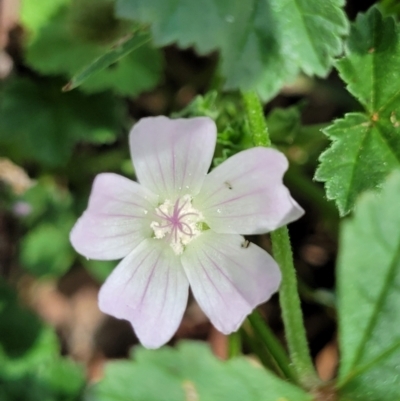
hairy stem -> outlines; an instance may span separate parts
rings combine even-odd
[[[290,365],[290,362],[285,351],[280,343],[262,317],[256,309],[252,314],[247,317],[254,331],[257,335],[262,341],[262,342],[267,348],[270,354],[285,377],[293,382],[297,382],[297,379]]]
[[[311,388],[317,385],[319,381],[312,362],[306,336],[297,285],[296,272],[294,267],[289,235],[286,225],[271,233],[273,256],[281,268],[282,276],[282,283],[279,292],[279,296],[288,347],[292,364],[300,382],[305,388]],[[262,146],[269,147],[271,144],[262,106],[257,94],[253,92],[249,92],[242,95],[246,113],[253,140],[254,146]]]

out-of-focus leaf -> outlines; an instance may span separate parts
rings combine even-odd
[[[21,245],[20,258],[22,266],[31,273],[37,276],[51,275],[52,276],[59,276],[65,273],[72,264],[75,254],[69,242],[69,233],[73,224],[73,220],[60,220],[57,225],[49,223],[43,223],[30,230],[22,240]]]
[[[53,360],[59,352],[58,342],[54,332],[49,328],[41,325],[34,342],[31,345],[23,354],[17,355],[16,352],[11,352],[5,350],[3,339],[1,339],[0,360],[0,376],[16,377],[20,377],[36,369],[41,363]],[[30,324],[32,318],[27,320],[21,319],[20,326],[14,326],[14,330],[12,330],[12,335],[17,339],[27,335],[21,331],[31,332],[32,328]]]
[[[82,263],[87,270],[98,282],[103,283],[106,279],[111,273],[113,269],[117,266],[118,262],[116,261],[108,261],[88,260],[82,257]]]
[[[58,355],[59,351],[50,353],[46,353],[45,344],[37,344],[35,348],[31,350],[31,360],[27,359],[15,360],[4,360],[0,354],[0,400],[5,401],[77,401],[81,398],[84,385],[84,378],[83,369],[71,361],[67,359],[62,358]],[[48,336],[43,336],[43,343],[53,339]],[[17,336],[18,332],[13,334]]]
[[[20,200],[27,203],[31,208],[30,213],[25,217],[24,221],[25,225],[30,227],[37,223],[47,222],[54,223],[57,219],[62,218],[71,213],[72,199],[71,194],[64,188],[58,187],[52,176],[46,176],[38,179],[36,183],[23,194],[19,199]]]
[[[63,74],[71,77],[77,74],[86,66],[105,54],[110,52],[114,57],[116,48],[82,39],[71,27],[68,17],[68,8],[64,7],[43,27],[33,42],[27,44],[26,59],[29,64],[38,71],[45,74]],[[81,86],[82,90],[92,93],[110,89],[120,94],[134,96],[155,86],[159,82],[162,65],[160,52],[149,45],[148,41],[141,41],[140,47],[138,41],[136,48],[128,54],[122,58],[116,58],[114,63],[89,77]]]
[[[35,343],[43,328],[41,323],[38,318],[26,309],[21,306],[17,301],[16,295],[0,278],[0,350],[10,358],[16,358],[21,357],[27,354]],[[19,333],[17,337],[15,333]]]
[[[381,0],[379,1],[380,5],[380,9],[382,9],[385,13],[390,14],[400,15],[400,5],[397,0]]]
[[[132,37],[125,40],[120,44],[116,46],[112,49],[95,60],[90,64],[84,68],[81,72],[77,74],[64,86],[63,91],[69,91],[79,86],[96,73],[102,71],[111,65],[117,62],[122,58],[128,55],[128,54],[142,46],[150,40],[150,37],[147,33],[145,34],[138,33]]]
[[[0,143],[11,149],[12,157],[25,161],[35,160],[49,166],[65,165],[76,142],[105,143],[113,142],[122,125],[123,105],[107,93],[86,96],[78,91],[63,94],[60,89],[60,82],[56,80],[36,82],[25,78],[17,78],[10,81],[3,92],[0,101]]]
[[[56,400],[63,399],[74,401],[78,401],[81,397],[85,383],[84,372],[82,368],[71,360],[64,358],[58,358],[50,362],[40,375],[40,379],[45,382]]]
[[[120,19],[115,16],[114,7],[115,9],[115,0],[69,0],[70,5],[68,9],[67,22],[70,31],[74,36],[79,37],[81,41],[102,44],[109,44],[122,37],[131,31],[132,27],[132,23],[126,19]]]
[[[400,60],[400,26],[390,17],[384,18],[375,7],[365,14],[359,15],[352,29],[346,48],[346,55],[338,62],[337,67],[350,92],[358,99],[365,109],[365,113],[350,113],[326,129],[325,133],[334,143],[320,158],[321,163],[316,174],[316,179],[324,182],[328,199],[335,200],[341,215],[348,213],[354,206],[357,196],[365,190],[379,188],[390,171],[400,166],[400,71],[398,67]]]
[[[292,401],[311,401],[312,397],[296,387],[279,379],[271,373],[243,358],[239,358],[225,362],[220,361],[213,356],[207,345],[201,343],[183,342],[175,349],[167,347],[155,351],[136,348],[134,355],[134,361],[128,361],[109,363],[106,369],[105,378],[91,390],[91,399],[98,401],[130,400],[141,401],[183,401],[192,399],[196,400],[229,401],[275,401],[279,400]]]
[[[335,56],[341,52],[341,36],[347,32],[347,22],[342,9],[344,2],[340,0],[262,0],[206,1],[190,0],[178,2],[171,0],[117,0],[117,16],[150,24],[155,43],[160,46],[176,43],[183,48],[194,47],[201,54],[207,54],[215,50],[221,50],[222,62],[221,72],[226,79],[226,89],[257,90],[264,100],[272,97],[284,84],[293,80],[301,70],[310,75],[325,76],[329,70]]]
[[[42,324],[36,316],[18,303],[17,297],[13,290],[0,280],[0,401],[77,401],[80,397],[84,383],[83,370],[71,361],[60,357],[58,341],[53,331]]]
[[[59,276],[66,272],[72,264],[75,257],[75,253],[72,248],[69,242],[69,233],[76,218],[72,208],[73,204],[71,195],[67,189],[56,184],[50,176],[40,178],[36,184],[25,193],[21,199],[29,205],[31,210],[29,214],[23,220],[24,226],[28,229],[27,233],[22,237],[19,254],[21,265],[32,274],[38,276]]]
[[[400,187],[400,171],[395,171],[383,186],[381,194],[369,192],[357,202],[355,216],[350,220],[344,222],[340,242],[340,252],[338,262],[338,288],[340,341],[341,351],[341,364],[339,372],[339,385],[344,400],[377,401],[391,401],[400,399],[400,216],[399,209]]]
[[[314,168],[319,155],[326,146],[327,140],[321,131],[325,125],[320,124],[304,126],[301,121],[301,112],[305,104],[301,102],[293,106],[286,108],[275,108],[267,115],[267,124],[271,139],[275,146],[285,153],[290,160],[295,163],[301,165],[309,164],[311,168]]]
[[[30,34],[34,35],[38,32],[41,27],[45,25],[47,21],[62,5],[66,4],[71,0],[21,0],[21,6],[20,15],[21,21],[24,27],[28,28]]]
[[[304,105],[301,104],[293,106],[284,109],[280,108],[274,108],[268,115],[266,120],[271,140],[274,144],[281,143],[285,143],[289,144],[293,143],[294,139],[298,136],[302,127],[300,117],[301,119],[301,109]]]
[[[202,116],[206,116],[212,118],[213,120],[217,120],[225,110],[224,111],[225,107],[220,107],[226,105],[222,98],[217,91],[213,90],[208,92],[204,95],[197,95],[186,107],[179,111],[172,114],[172,118],[184,118]],[[234,106],[235,111],[236,113],[236,107]]]

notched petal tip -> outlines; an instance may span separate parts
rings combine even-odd
[[[154,117],[146,117],[139,120],[132,128],[129,135],[131,140],[136,140],[136,135],[140,135],[143,130],[147,131],[150,136],[158,136],[163,134],[163,131],[166,131],[172,127],[172,128],[180,130],[183,128],[188,135],[194,130],[198,129],[216,136],[217,132],[217,128],[215,123],[211,118],[207,117],[179,118],[174,119],[164,116],[156,116]]]
[[[125,258],[120,263],[114,270],[100,289],[99,296],[99,304],[100,310],[117,318],[126,320],[130,322],[140,342],[147,348],[158,348],[170,340],[178,328],[187,305],[188,291],[188,281],[184,273],[179,259],[164,242],[154,239],[146,239]]]
[[[128,321],[129,322],[137,338],[142,346],[148,349],[158,349],[170,341],[173,337],[177,329],[176,327],[171,330],[163,331],[161,327],[156,328],[152,327],[149,331],[146,327],[142,329],[142,324],[138,320],[137,312],[134,307],[130,310],[127,309],[131,307],[127,301],[125,308],[121,307],[115,307],[115,304],[119,302],[117,293],[114,300],[110,300],[109,294],[106,294],[107,289],[103,290],[104,286],[99,290],[98,300],[98,304],[100,311],[115,318]]]
[[[210,228],[219,233],[242,234],[249,235],[267,233],[301,216],[303,211],[291,197],[283,182],[283,176],[288,167],[288,161],[282,153],[274,149],[258,147],[240,152],[230,158],[212,171],[205,179],[201,191],[195,200],[194,205],[202,211]]]
[[[182,263],[190,283],[194,296],[201,307],[216,328],[224,334],[228,334],[238,329],[246,317],[256,306],[265,302],[278,290],[281,280],[281,273],[277,264],[269,254],[254,244],[245,245],[244,237],[238,235],[218,234],[209,230],[201,235],[198,239],[189,244],[182,257]]]
[[[141,184],[167,199],[176,196],[187,194],[196,194],[200,189],[212,160],[216,142],[217,130],[214,121],[206,117],[199,117],[188,119],[170,119],[163,116],[142,119],[133,127],[130,133],[130,144],[131,154],[137,177]]]

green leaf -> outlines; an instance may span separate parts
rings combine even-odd
[[[22,0],[20,14],[21,22],[29,31],[31,38],[39,31],[41,27],[45,25],[48,19],[63,5],[69,2],[69,0]]]
[[[66,272],[70,267],[74,259],[75,255],[69,242],[69,233],[72,227],[72,221],[59,221],[57,225],[48,223],[44,223],[29,231],[27,235],[22,240],[20,258],[22,266],[31,273],[37,276],[60,276]]]
[[[355,200],[360,193],[368,189],[379,188],[387,174],[395,168],[400,166],[400,71],[398,67],[400,60],[400,28],[391,17],[385,19],[375,7],[363,15],[359,15],[352,29],[346,48],[346,56],[337,63],[337,68],[349,91],[358,99],[365,109],[365,113],[351,113],[346,115],[344,119],[338,120],[323,132],[334,142],[330,148],[321,155],[321,163],[316,174],[316,179],[324,182],[328,199],[335,200],[341,214],[347,214],[354,206]]]
[[[134,37],[135,49],[127,54],[126,48],[122,47],[118,48],[118,44],[113,48],[109,45],[82,38],[71,25],[68,8],[63,7],[41,30],[33,42],[27,43],[26,60],[34,69],[44,74],[63,74],[71,77],[79,73],[85,67],[100,57],[105,57],[105,61],[112,63],[114,57],[114,64],[106,66],[103,59],[100,63],[101,70],[91,76],[81,85],[81,89],[90,93],[99,92],[110,89],[120,94],[133,96],[152,88],[159,82],[162,65],[161,56],[158,50],[153,48],[141,37]],[[125,53],[127,57],[116,57],[120,51]],[[108,52],[109,56],[102,56]]]
[[[115,0],[69,0],[69,5],[67,15],[66,25],[74,37],[78,37],[82,41],[103,44],[109,44],[129,33],[132,27],[132,23],[125,19],[120,19],[116,18],[114,10],[115,6]]]
[[[106,368],[105,379],[92,389],[92,397],[97,401],[133,400],[138,401],[182,401],[192,399],[196,400],[229,401],[275,401],[279,400],[292,401],[311,401],[312,397],[308,395],[298,388],[278,378],[274,375],[244,358],[239,358],[223,362],[214,357],[206,344],[192,342],[181,342],[177,349],[166,347],[156,351],[136,348],[134,354],[134,361],[127,361],[110,363]]]
[[[57,184],[51,176],[40,177],[33,187],[26,191],[20,199],[25,202],[30,206],[30,213],[22,220],[28,232],[21,238],[19,257],[22,266],[33,275],[38,276],[60,276],[66,272],[71,266],[75,258],[75,253],[70,245],[69,236],[70,231],[76,219],[75,213],[72,211],[73,201],[71,194],[63,185]]]
[[[105,69],[138,48],[150,41],[150,36],[146,33],[139,33],[129,38],[95,60],[72,78],[70,82],[64,86],[63,91],[69,91],[79,86],[89,78],[95,74]]]
[[[81,262],[85,268],[92,276],[95,279],[100,283],[103,283],[117,265],[119,261],[101,261],[83,258],[82,257]]]
[[[94,143],[108,143],[114,141],[116,134],[122,125],[122,117],[123,103],[105,93],[96,95],[86,96],[78,91],[63,94],[60,89],[62,84],[56,80],[42,80],[38,82],[24,78],[15,78],[9,82],[4,91],[0,100],[0,142],[10,149],[14,159],[25,161],[35,160],[49,166],[58,166],[63,165],[67,162],[76,143],[82,141]]]
[[[53,330],[41,323],[36,315],[19,304],[16,293],[0,279],[0,400],[6,401],[77,401],[82,391],[84,380],[83,370],[71,361],[60,357],[58,340]]]
[[[315,169],[317,159],[328,143],[327,137],[323,135],[321,131],[327,124],[302,125],[301,117],[301,113],[305,106],[305,102],[299,102],[298,104],[285,108],[273,108],[266,118],[266,121],[270,137],[272,142],[280,151],[284,152],[292,164],[291,172],[286,177],[290,179],[289,175],[293,174],[295,168],[294,164],[305,165],[311,169]],[[294,183],[294,187],[299,187],[301,193],[306,192],[308,197],[312,194],[307,190],[302,191],[301,186],[304,186],[304,182],[300,182],[298,173]],[[336,216],[335,207],[332,204],[329,209],[334,210]],[[323,190],[321,194],[323,197]],[[297,171],[301,174],[300,170]]]
[[[384,14],[390,14],[399,16],[400,14],[400,5],[397,0],[380,0],[379,2],[379,6],[381,10],[382,10]]]
[[[9,377],[10,378],[23,376],[33,371],[43,363],[48,363],[48,361],[52,361],[59,353],[59,348],[58,341],[54,332],[49,328],[41,325],[41,329],[34,341],[29,348],[26,349],[26,352],[19,354],[17,352],[11,353],[6,349],[7,345],[4,344],[1,338],[2,344],[0,348],[0,375]],[[24,320],[25,315],[19,315],[21,319],[19,326],[14,325],[11,332],[14,337],[20,337],[23,332],[29,332],[33,329],[30,324],[31,320],[37,318],[35,317]]]
[[[271,140],[274,144],[281,143],[292,144],[294,140],[300,133],[302,127],[301,122],[301,109],[303,108],[303,104],[299,104],[284,109],[282,108],[275,108],[267,115],[266,122]]]
[[[24,358],[8,360],[4,360],[0,352],[0,400],[5,401],[78,401],[83,391],[84,381],[84,373],[82,368],[70,360],[60,357],[58,349],[54,350],[50,350],[48,346],[48,342],[56,341],[54,334],[50,329],[46,328],[43,332],[39,342],[31,349],[29,354]],[[20,332],[14,332],[14,336],[18,337]]]
[[[9,358],[18,358],[22,357],[28,353],[37,340],[43,327],[38,318],[19,304],[15,293],[0,279],[0,354],[3,353]],[[14,336],[17,331],[21,335]]]
[[[400,181],[400,171],[396,171],[388,179],[379,195],[371,192],[364,194],[358,202],[354,218],[344,222],[341,233],[338,266],[339,332],[340,334],[341,360],[339,375],[339,386],[345,399],[368,401],[391,401],[400,399],[400,215],[399,211]]]
[[[27,190],[19,199],[31,206],[31,212],[23,219],[24,225],[30,228],[34,225],[38,223],[40,224],[44,222],[54,223],[60,219],[64,219],[71,215],[72,197],[65,187],[59,185],[56,181],[56,179],[50,176],[39,177],[32,187]]]
[[[326,75],[333,61],[333,57],[341,52],[341,36],[347,32],[347,21],[341,8],[344,2],[340,0],[302,0],[277,0],[221,1],[211,0],[203,1],[191,0],[178,2],[174,0],[117,0],[117,16],[150,24],[156,45],[165,46],[176,42],[182,48],[194,47],[201,54],[207,54],[215,50],[220,50],[222,58],[221,72],[226,79],[225,85],[226,89],[256,90],[265,99],[271,98],[284,84],[294,80],[301,69],[307,74]]]

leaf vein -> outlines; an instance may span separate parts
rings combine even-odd
[[[354,367],[360,360],[362,356],[364,349],[367,344],[372,332],[375,328],[378,322],[379,313],[383,306],[384,301],[388,291],[388,288],[392,285],[400,257],[400,242],[399,242],[395,253],[390,264],[386,279],[380,293],[374,306],[372,314],[361,341],[352,366]]]

